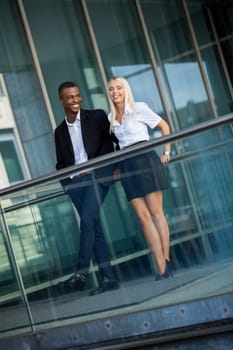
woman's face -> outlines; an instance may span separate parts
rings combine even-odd
[[[124,88],[122,82],[118,79],[114,79],[110,81],[109,86],[109,95],[111,99],[114,104],[119,104],[124,103],[125,99],[125,93]]]

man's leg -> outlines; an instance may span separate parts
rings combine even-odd
[[[108,191],[108,187],[92,182],[90,176],[87,176],[80,179],[77,191],[73,190],[71,196],[72,200],[78,211],[80,216],[80,245],[77,266],[76,275],[78,275],[78,279],[83,276],[86,278],[89,271],[90,263],[93,252],[94,252],[100,269],[100,272],[103,282],[99,288],[91,293],[93,295],[112,289],[118,288],[119,286],[117,281],[113,279],[113,275],[109,260],[109,254],[107,245],[99,216],[102,203]],[[75,278],[71,279],[73,283]],[[84,187],[81,187],[82,183]],[[80,188],[83,190],[80,192]]]
[[[100,184],[95,184],[95,194],[97,203],[99,203],[99,211],[97,216],[96,216],[94,229],[95,233],[94,249],[94,253],[99,267],[100,274],[102,279],[107,278],[113,278],[113,274],[112,269],[110,265],[110,256],[108,246],[106,240],[101,223],[100,218],[100,209],[103,202],[108,192],[109,188]]]
[[[76,271],[88,275],[91,258],[93,252],[94,240],[95,239],[94,232],[94,220],[96,209],[95,198],[92,198],[93,194],[93,188],[91,174],[86,176],[82,177],[78,180],[73,180],[72,189],[68,191],[73,203],[77,210],[80,218],[80,240],[78,257],[76,265]],[[91,206],[93,202],[93,207]]]
[[[89,271],[90,259],[86,258],[85,260],[86,255],[90,255],[89,251],[92,251],[93,248],[89,249],[89,245],[86,253],[86,248],[85,239],[82,235],[81,224],[82,223],[81,214],[83,209],[83,205],[85,198],[86,186],[83,182],[83,177],[77,180],[73,178],[71,185],[68,187],[67,192],[79,214],[80,218],[80,245],[76,267],[76,272],[69,278],[64,282],[65,287],[72,289],[84,290],[86,279]],[[79,270],[79,262],[81,259],[81,264],[83,268]],[[91,184],[91,180],[89,176],[89,181],[89,186]],[[87,261],[87,263],[84,262]],[[88,263],[89,260],[89,265]]]
[[[98,264],[100,265],[101,273],[104,277],[106,271],[106,277],[111,274],[111,270],[110,266],[109,259],[108,249],[101,223],[99,218],[101,206],[106,195],[108,191],[107,187],[97,184],[92,184],[92,186],[88,186],[85,190],[85,194],[83,200],[82,212],[80,214],[80,229],[81,233],[80,244],[80,248],[78,264],[78,270],[85,268],[88,265],[89,268],[91,258],[94,251]]]
[[[96,213],[94,229],[95,234],[94,247],[94,251],[99,268],[100,274],[102,280],[98,288],[91,291],[89,295],[95,295],[107,291],[119,288],[119,283],[113,276],[112,268],[110,264],[110,259],[109,252],[107,244],[99,216],[101,206],[108,191],[108,187],[95,183],[94,185],[96,201],[99,209]]]

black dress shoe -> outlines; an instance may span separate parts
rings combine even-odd
[[[78,273],[75,273],[69,278],[65,281],[64,282],[64,287],[71,289],[82,290],[83,290],[85,286],[86,276],[82,274]]]
[[[92,290],[89,295],[91,296],[95,295],[111,290],[118,289],[120,288],[119,283],[117,280],[113,279],[104,279],[104,280],[100,286],[96,289]]]

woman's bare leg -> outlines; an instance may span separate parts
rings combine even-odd
[[[161,244],[163,248],[163,255],[165,259],[165,260],[169,261],[170,259],[170,234],[168,225],[167,220],[164,214],[163,207],[163,198],[162,191],[156,191],[158,192],[153,192],[149,194],[145,197],[146,204],[152,218],[154,224],[158,232],[161,242]]]
[[[157,228],[153,221],[151,214],[147,207],[147,204],[145,198],[136,198],[130,201],[131,204],[135,211],[138,218],[144,234],[156,263],[159,273],[162,274],[165,272],[166,262],[164,256],[164,249],[161,238]]]

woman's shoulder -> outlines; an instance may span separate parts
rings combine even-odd
[[[149,108],[147,104],[148,103],[146,103],[142,101],[138,101],[134,103],[134,107],[136,111],[141,111]]]

